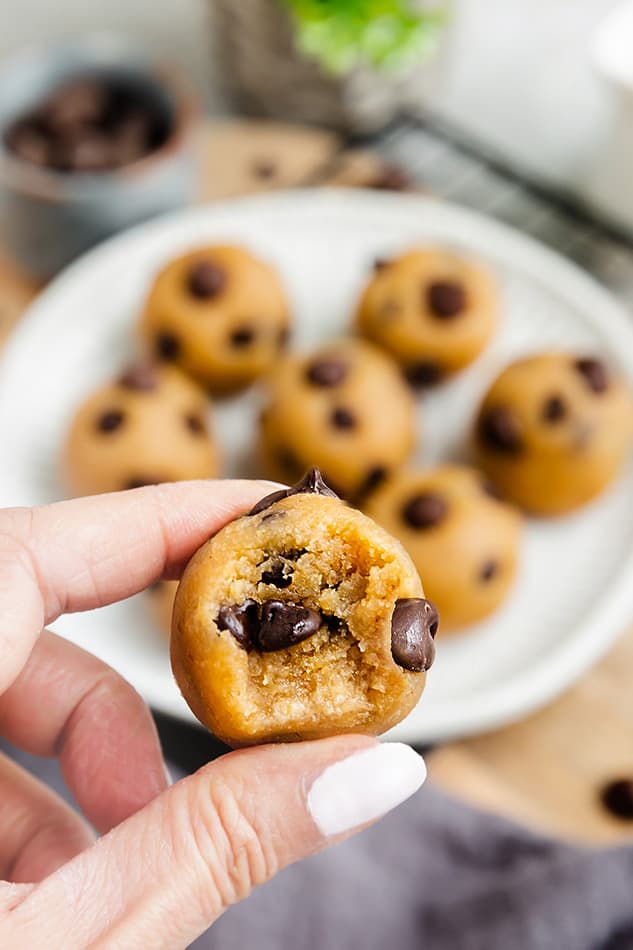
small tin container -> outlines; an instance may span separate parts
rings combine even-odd
[[[43,48],[29,48],[4,64],[0,71],[0,242],[31,278],[42,281],[50,277],[84,251],[113,234],[156,215],[178,208],[194,199],[197,182],[196,136],[199,114],[196,98],[176,70],[157,62],[121,40],[100,36],[85,38],[74,43]],[[107,83],[122,83],[133,89],[161,115],[168,131],[160,145],[139,159],[114,169],[94,172],[60,171],[20,159],[9,146],[6,135],[14,123],[37,108],[50,94],[72,80],[86,77]]]

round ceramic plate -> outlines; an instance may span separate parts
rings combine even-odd
[[[602,353],[618,365],[633,386],[633,327],[618,304],[586,275],[542,246],[499,224],[462,209],[417,196],[338,191],[277,194],[202,207],[144,225],[99,247],[72,266],[36,300],[12,337],[0,360],[1,505],[35,504],[64,496],[58,473],[58,452],[71,414],[84,395],[121,366],[135,349],[134,326],[142,299],[157,268],[175,254],[203,242],[225,240],[244,243],[279,267],[296,313],[295,343],[302,347],[347,331],[358,294],[375,258],[393,254],[414,242],[437,241],[483,257],[496,272],[503,294],[503,319],[498,337],[474,367],[418,400],[425,433],[417,456],[420,463],[460,457],[478,400],[501,366],[518,355],[552,346]],[[597,502],[573,517],[528,523],[521,572],[511,599],[488,621],[457,637],[441,640],[422,702],[392,735],[411,742],[426,742],[491,728],[523,714],[554,696],[591,665],[624,629],[633,616],[633,467],[629,467],[617,484]],[[170,674],[166,645],[148,618],[142,596],[92,613],[60,618],[54,629],[103,658],[128,678],[155,709],[191,719]],[[217,427],[225,448],[227,474],[243,473],[248,465],[260,395],[255,389],[216,408]]]

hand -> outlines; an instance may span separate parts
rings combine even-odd
[[[351,735],[316,742],[262,747],[231,753],[170,788],[152,719],[142,700],[124,680],[98,660],[44,628],[62,613],[86,610],[130,596],[158,578],[177,576],[193,551],[214,532],[270,490],[263,482],[218,481],[164,485],[37,508],[0,511],[0,732],[15,745],[39,755],[59,757],[64,777],[86,819],[80,817],[53,793],[3,756],[0,762],[0,946],[8,948],[62,947],[66,950],[93,947],[184,948],[225,910],[283,867],[334,842],[385,813],[416,790],[425,778],[423,761],[408,747]]]

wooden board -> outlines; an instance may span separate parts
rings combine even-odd
[[[456,796],[522,821],[536,828],[582,842],[617,841],[633,835],[633,824],[622,824],[605,813],[599,802],[599,790],[605,781],[629,772],[633,778],[633,632],[632,628],[601,662],[560,699],[521,722],[483,736],[452,743],[431,752],[427,757],[431,778]],[[210,124],[203,138],[201,197],[214,199],[284,187],[314,184],[379,185],[385,167],[379,158],[366,151],[345,152],[331,133],[267,123],[227,121]],[[0,254],[0,342],[6,337],[37,289]]]

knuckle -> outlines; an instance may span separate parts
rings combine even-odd
[[[221,770],[212,768],[209,780],[192,780],[187,807],[184,811],[187,817],[186,826],[182,831],[186,840],[185,847],[193,849],[198,868],[197,881],[200,900],[205,909],[217,913],[222,909],[245,898],[254,888],[274,875],[280,867],[272,837],[266,831],[265,823],[259,821],[254,791],[238,776],[225,777]]]

